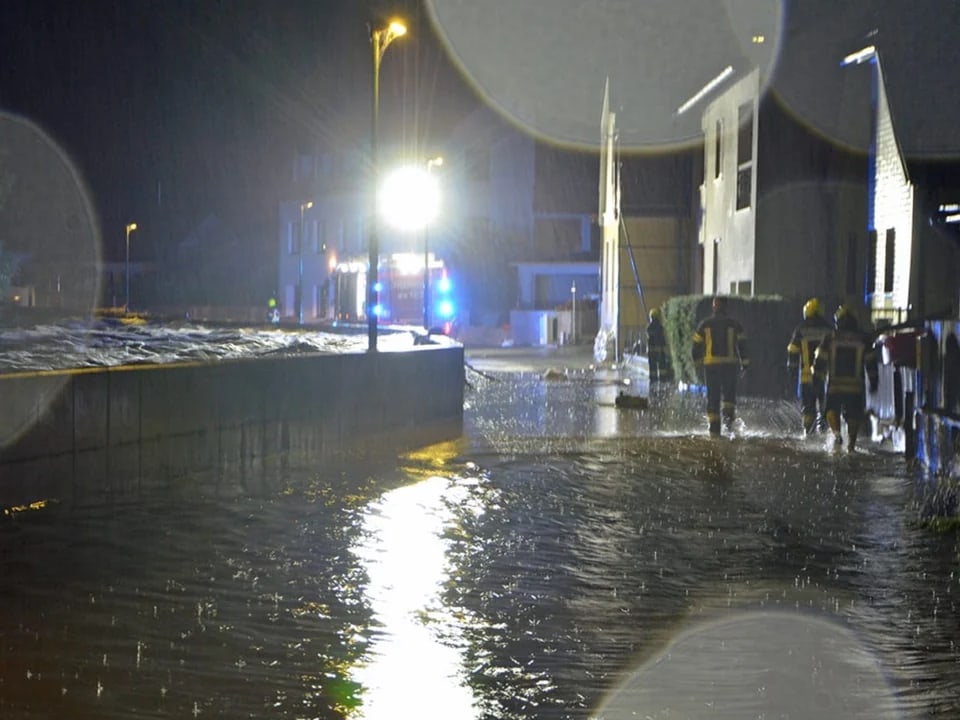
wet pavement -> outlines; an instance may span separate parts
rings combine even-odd
[[[32,512],[7,520],[0,535],[0,718],[629,718],[953,718],[960,703],[956,532],[934,532],[923,523],[931,483],[885,447],[866,441],[858,453],[833,456],[821,441],[799,438],[799,411],[791,403],[744,400],[738,439],[707,438],[700,396],[654,387],[647,410],[617,408],[613,401],[623,378],[608,368],[593,367],[589,348],[469,349],[463,438],[393,458],[373,458],[336,474],[302,466],[269,480],[259,495],[215,502],[187,500],[66,516]]]

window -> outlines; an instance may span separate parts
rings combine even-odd
[[[752,187],[753,147],[753,102],[750,101],[739,106],[738,115],[737,162],[738,169],[737,174],[736,209],[745,209],[751,206]]]
[[[883,288],[883,293],[892,293],[894,288],[895,252],[896,247],[895,236],[895,228],[889,228],[886,232],[885,255],[884,277]]]
[[[868,297],[877,291],[876,279],[877,231],[871,230],[868,237],[868,251],[866,261],[866,273],[864,281],[865,293]]]
[[[297,253],[297,245],[296,234],[294,227],[294,223],[288,222],[286,225],[286,242],[288,253],[292,255]]]
[[[715,238],[714,241],[713,246],[712,269],[713,273],[711,293],[715,294],[720,291],[718,287],[719,275],[719,248],[720,238]]]
[[[752,296],[752,281],[739,281],[737,285],[737,295],[746,296]]]
[[[750,165],[738,168],[737,177],[736,200],[736,210],[746,209],[751,206],[752,184],[752,168]]]
[[[720,177],[721,172],[722,150],[722,122],[718,120],[715,126],[714,160],[714,178],[716,179]]]

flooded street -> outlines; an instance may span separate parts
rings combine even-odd
[[[743,431],[737,440],[709,440],[701,414],[702,396],[656,391],[647,411],[618,409],[610,375],[578,366],[545,373],[543,363],[509,368],[488,360],[469,373],[462,440],[425,448],[401,458],[372,458],[341,473],[295,468],[256,497],[218,503],[181,498],[168,503],[79,514],[25,513],[0,525],[0,718],[687,718],[952,718],[960,705],[957,536],[924,527],[925,483],[899,456],[868,441],[856,455],[831,456],[822,442],[799,439],[799,412],[788,403],[743,402]]]

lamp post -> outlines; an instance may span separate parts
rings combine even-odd
[[[576,344],[576,286],[575,281],[573,281],[571,287],[572,302],[571,309],[571,344]]]
[[[124,313],[129,312],[130,288],[130,236],[131,232],[137,230],[138,227],[136,223],[128,223],[126,226],[126,249],[125,272],[125,298]]]
[[[369,249],[367,288],[368,352],[377,352],[377,296],[379,252],[377,231],[378,217],[377,197],[378,193],[378,165],[377,152],[379,109],[379,86],[380,64],[385,51],[392,41],[406,33],[406,26],[398,21],[393,21],[385,28],[373,30],[371,34],[372,60],[372,111],[371,134],[371,214],[369,236]]]
[[[429,254],[429,221],[424,224],[424,265],[423,288],[423,323],[425,331],[429,333],[430,327],[430,277]],[[442,166],[443,162],[443,156],[438,156],[427,160],[427,174],[429,178],[431,168]]]
[[[313,201],[308,201],[300,204],[300,221],[298,251],[298,274],[297,297],[297,315],[299,324],[303,324],[303,289],[302,285],[303,279],[303,246],[305,233],[304,232],[304,211],[313,207]]]

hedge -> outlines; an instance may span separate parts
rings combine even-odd
[[[793,330],[802,318],[802,307],[786,301],[778,296],[728,296],[728,314],[740,321],[744,328],[750,360],[750,369],[739,387],[742,394],[777,398],[790,397],[795,393],[795,388],[789,387],[786,369],[786,348]],[[662,305],[663,321],[675,377],[680,381],[690,384],[700,383],[692,357],[693,336],[698,323],[711,313],[712,296],[702,295],[675,296]]]

